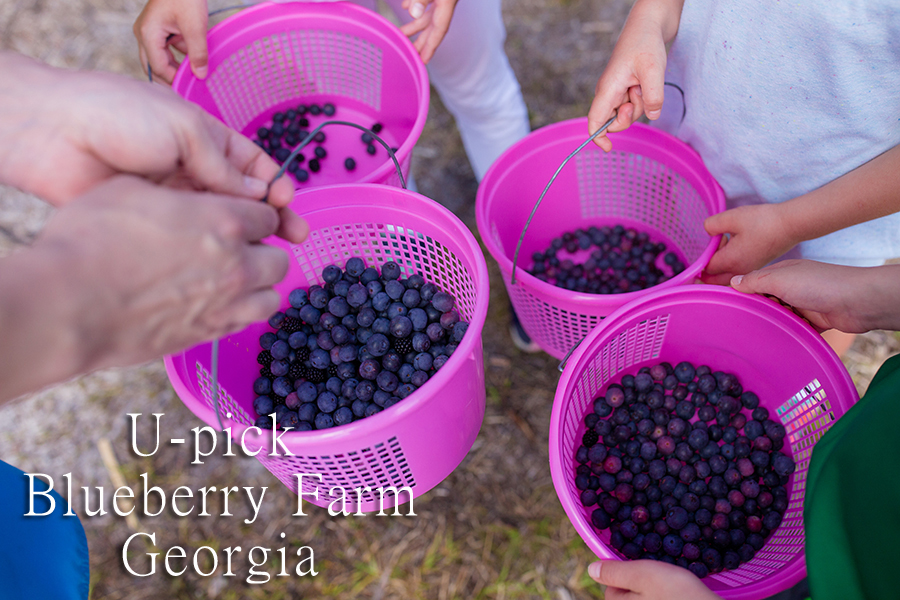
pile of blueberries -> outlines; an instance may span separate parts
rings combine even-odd
[[[295,108],[275,113],[270,125],[258,128],[254,142],[266,151],[276,162],[283,165],[295,147],[310,136],[310,118],[322,115],[327,118],[335,115],[336,111],[335,105],[329,102],[321,106],[317,104],[300,104]],[[288,172],[300,183],[307,181],[312,173],[318,173],[322,167],[322,162],[328,154],[323,145],[326,138],[324,131],[318,131],[313,138],[318,145],[310,149],[314,156],[307,161],[302,152],[288,165]],[[361,140],[366,146],[366,152],[371,155],[375,154],[377,149],[373,142],[374,138],[368,133],[362,133]],[[354,157],[347,157],[344,162],[344,168],[351,172],[357,167]],[[375,123],[371,128],[377,135],[383,128],[381,123]]]
[[[663,282],[684,271],[685,266],[674,252],[667,252],[665,243],[654,243],[646,232],[640,232],[633,228],[617,225],[613,227],[593,227],[565,233],[560,237],[554,238],[546,251],[532,254],[533,263],[528,272],[541,280],[562,288],[584,293],[605,294],[617,294],[642,290]],[[584,262],[578,263],[570,257],[560,256],[564,252],[572,255],[589,250],[595,248]],[[667,273],[656,264],[660,254],[671,273]]]
[[[288,298],[291,307],[272,316],[268,323],[275,329],[260,336],[260,377],[254,381],[256,426],[270,429],[274,426],[302,431],[325,429],[368,417],[392,406],[413,393],[444,365],[463,339],[468,327],[455,310],[455,298],[417,273],[401,279],[401,267],[394,261],[383,263],[380,270],[366,266],[362,258],[354,257],[346,261],[345,270],[331,264],[323,270],[324,285],[292,290]]]
[[[610,530],[610,545],[629,559],[655,559],[685,567],[701,578],[724,569],[734,569],[753,558],[780,523],[788,504],[786,485],[796,466],[792,458],[780,451],[784,447],[785,427],[770,418],[755,392],[745,391],[735,375],[683,362],[673,368],[668,362],[642,369],[635,375],[626,375],[595,400],[593,412],[584,418],[587,429],[576,453],[576,483],[582,504],[591,511],[591,521],[596,530]]]

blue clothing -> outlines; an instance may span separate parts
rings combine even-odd
[[[0,460],[0,600],[86,600],[89,594],[90,580],[90,568],[87,542],[83,528],[77,516],[63,517],[68,505],[54,490],[55,508],[51,515],[24,517],[29,510],[29,478],[20,470]],[[49,510],[49,500],[44,496],[35,496],[34,512],[39,514]],[[48,487],[45,481],[36,478],[35,491],[45,491]]]
[[[730,206],[759,202],[780,203],[818,188],[900,144],[900,5],[894,0],[796,0],[759,3],[742,0],[690,0],[684,3],[679,29],[668,57],[666,79],[684,89],[684,106],[679,92],[667,86],[660,127],[693,145],[724,190]],[[895,214],[802,243],[799,250],[805,258],[869,267],[900,256],[900,214]],[[687,109],[682,123],[682,106]]]

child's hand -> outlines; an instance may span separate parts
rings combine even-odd
[[[900,307],[896,300],[900,291],[900,264],[869,268],[850,267],[805,260],[785,260],[757,271],[733,277],[731,284],[736,290],[747,293],[771,294],[793,306],[820,331],[833,328],[849,333],[862,333],[874,329],[900,329]]]
[[[435,51],[447,33],[458,0],[403,0],[402,7],[408,11],[413,20],[401,27],[401,32],[408,37],[419,34],[413,44],[419,53],[423,63],[427,64],[433,56]]]
[[[703,226],[710,235],[730,234],[730,240],[724,241],[711,259],[702,277],[705,283],[727,285],[733,276],[749,272],[762,267],[785,253],[798,243],[788,231],[778,205],[761,204],[740,207],[722,212],[707,218]]]
[[[710,591],[696,576],[686,569],[658,561],[648,560],[627,561],[605,560],[592,563],[589,568],[589,575],[597,582],[608,586],[605,593],[605,600],[722,600],[719,596]]]
[[[677,30],[683,0],[639,0],[634,6],[614,49],[612,57],[597,84],[594,99],[588,115],[590,133],[594,133],[617,111],[616,119],[607,131],[614,132],[626,129],[643,114],[653,121],[660,116],[663,101],[666,60],[666,43],[673,38]],[[595,143],[606,151],[611,150],[612,145],[605,133],[595,138]]]
[[[145,70],[150,66],[154,79],[171,84],[179,65],[172,52],[171,46],[188,55],[194,75],[201,79],[207,76],[208,55],[207,44],[208,10],[206,0],[149,0],[133,26],[133,30],[138,42],[140,60]]]

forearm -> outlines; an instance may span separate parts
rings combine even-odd
[[[664,42],[667,43],[673,40],[677,32],[683,7],[684,0],[637,0],[630,12],[624,28],[626,30],[630,27],[637,26],[658,28],[662,35]]]
[[[848,300],[848,304],[852,304],[852,311],[866,330],[880,329],[896,331],[900,331],[900,264],[892,264],[879,267],[861,268],[854,269],[853,280],[849,289],[853,290],[853,297]],[[846,282],[832,282],[836,285],[846,285]]]
[[[68,252],[34,247],[0,260],[0,336],[0,404],[23,394],[69,378],[89,368],[91,361],[85,346],[85,328],[80,325],[82,300],[67,282],[71,280],[65,257]]]
[[[896,146],[854,170],[813,191],[778,205],[778,210],[788,232],[796,243],[817,238],[850,226],[885,216],[900,211],[900,146]]]

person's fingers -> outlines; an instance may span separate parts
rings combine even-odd
[[[427,6],[432,0],[413,0],[410,2],[404,2],[404,4],[408,4],[408,10],[410,15],[414,20],[419,18],[423,16],[427,8]]]
[[[633,106],[633,114],[631,120],[632,123],[639,118],[644,112],[644,103],[642,95],[641,86],[639,85],[629,87],[628,92],[629,103]]]
[[[288,207],[284,207],[279,210],[280,221],[278,229],[274,234],[289,242],[296,244],[302,243],[308,237],[310,229],[306,220],[301,217]]]
[[[633,108],[628,101],[627,91],[616,90],[614,85],[606,85],[602,79],[597,84],[595,96],[588,114],[588,123],[589,133],[593,134],[601,127],[616,113],[616,119],[608,131],[621,131],[630,126],[633,113]],[[605,151],[611,151],[612,145],[604,133],[594,139],[595,143]]]
[[[707,218],[704,222],[704,227],[708,234],[712,236],[728,233],[734,233],[739,221],[736,217],[736,210],[734,209],[715,214]]]
[[[432,26],[428,34],[424,46],[420,50],[420,55],[425,65],[430,61],[438,47],[448,32],[452,19],[455,8],[455,3],[451,2],[438,2],[433,5],[432,10]]]
[[[234,237],[247,242],[257,242],[275,233],[280,225],[280,218],[277,210],[265,203],[226,196],[209,195],[218,202],[227,203],[227,209],[233,220],[223,217],[223,237]]]
[[[152,70],[153,78],[170,84],[175,75],[177,68],[177,63],[168,48],[168,33],[161,23],[152,18],[145,19],[143,14],[134,24],[133,30],[138,42],[139,50],[142,59],[142,63],[145,69],[149,66]]]
[[[647,582],[648,572],[645,564],[652,561],[632,561],[602,560],[591,564],[588,571],[591,578],[598,583],[622,590],[640,592]]]
[[[255,244],[247,247],[244,252],[246,275],[244,290],[249,291],[259,291],[270,288],[282,280],[288,271],[289,259],[285,251],[276,247],[263,244]]]
[[[217,325],[221,323],[221,331],[217,334],[219,337],[239,331],[253,323],[265,320],[277,311],[281,302],[281,296],[273,289],[266,289],[254,292],[237,300],[230,304],[225,315],[217,319]]]
[[[638,61],[635,66],[636,76],[640,82],[639,93],[643,101],[643,113],[637,113],[638,115],[645,114],[651,120],[655,120],[659,118],[663,104],[664,92],[664,69],[655,63],[648,64],[644,62]]]
[[[241,135],[221,131],[224,125],[217,126],[212,123],[213,119],[207,116],[198,109],[183,126],[180,139],[182,147],[180,154],[186,173],[201,187],[210,191],[259,199],[263,198],[268,190],[269,182],[245,173],[231,161],[231,153],[244,157],[247,151],[241,148],[242,144],[255,145]]]
[[[186,45],[187,54],[194,75],[201,79],[205,79],[208,71],[208,52],[207,41],[208,15],[205,2],[186,2],[187,10],[179,15],[178,27]]]

